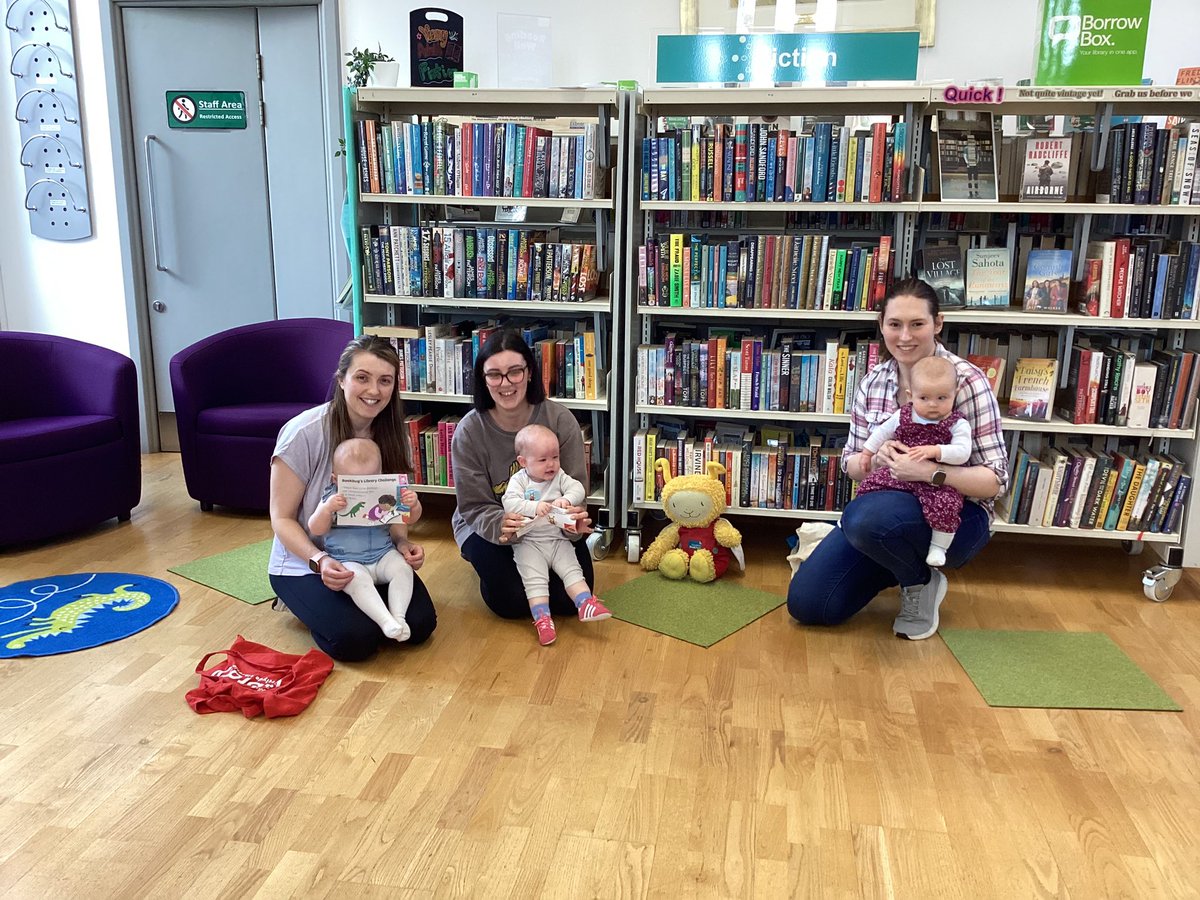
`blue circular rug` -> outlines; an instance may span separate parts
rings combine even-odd
[[[179,594],[175,587],[164,581],[142,575],[106,572],[53,576],[15,583],[0,589],[0,658],[53,655],[92,647],[122,639],[143,630],[166,616],[177,605]]]

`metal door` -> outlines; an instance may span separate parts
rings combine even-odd
[[[123,26],[145,263],[149,325],[159,412],[174,411],[168,368],[173,355],[201,338],[237,325],[277,318],[261,98],[258,14],[254,8],[131,8],[124,11]],[[181,103],[173,117],[167,96],[172,93],[243,92],[246,127],[177,127],[199,114],[194,101]]]

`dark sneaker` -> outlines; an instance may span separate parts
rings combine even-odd
[[[947,578],[938,569],[932,569],[930,581],[925,585],[901,587],[901,610],[894,623],[893,629],[896,636],[910,640],[920,640],[928,638],[936,634],[939,624],[939,608],[945,597],[948,586]]]

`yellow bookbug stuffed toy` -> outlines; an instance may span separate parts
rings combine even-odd
[[[678,580],[688,577],[697,582],[711,582],[725,573],[733,557],[744,571],[741,534],[729,521],[720,517],[726,508],[726,490],[719,478],[727,470],[720,464],[712,461],[707,464],[707,473],[671,477],[669,462],[660,458],[655,464],[664,477],[662,496],[663,509],[671,522],[655,539],[642,555],[640,565],[647,571],[657,570],[667,578]]]

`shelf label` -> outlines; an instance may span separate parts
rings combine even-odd
[[[201,129],[245,129],[247,125],[245,95],[242,91],[166,91],[166,98],[168,126],[172,128]]]
[[[1152,0],[1044,0],[1037,37],[1037,57],[1034,83],[1041,85],[1138,85],[1142,82],[1145,48]]]
[[[919,31],[904,32],[659,35],[657,46],[657,82],[662,83],[688,83],[707,82],[769,85],[784,82],[814,84],[855,81],[911,81],[916,79]]]

